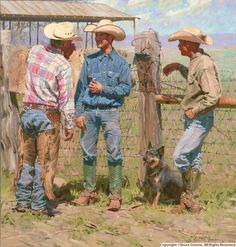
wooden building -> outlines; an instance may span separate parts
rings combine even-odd
[[[21,22],[28,22],[28,34],[29,46],[33,45],[32,44],[32,25],[36,26],[36,43],[38,43],[39,37],[39,28],[40,26],[50,22],[57,22],[68,21],[76,23],[78,28],[81,23],[85,24],[97,22],[101,20],[106,18],[115,21],[129,21],[133,22],[133,28],[135,33],[135,23],[136,17],[127,14],[119,10],[113,8],[105,4],[99,3],[84,2],[72,1],[49,1],[51,0],[45,1],[33,1],[1,0],[0,4],[1,14],[1,30],[7,29],[11,29],[12,25],[20,27]],[[88,38],[88,34],[86,34],[85,44],[87,47]]]

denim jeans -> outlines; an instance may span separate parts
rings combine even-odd
[[[193,167],[201,172],[202,172],[202,152],[201,150],[203,142],[209,133],[213,125],[214,120],[214,116],[212,111],[206,114],[198,116],[191,120],[184,116],[184,133],[178,143],[175,149],[173,157],[174,163],[177,168],[182,172],[187,171],[191,167]]]
[[[31,109],[23,113],[21,119],[22,128],[24,133],[24,145],[23,149],[24,151],[23,164],[20,171],[19,178],[16,185],[16,199],[18,207],[30,207],[35,210],[42,209],[46,207],[46,201],[44,187],[42,182],[42,178],[41,174],[46,161],[46,157],[48,152],[49,140],[49,136],[45,132],[49,130],[54,129],[52,123],[48,118],[44,112],[37,110]],[[35,164],[37,158],[38,158],[39,164]]]
[[[84,111],[84,113],[86,124],[86,130],[81,132],[81,137],[80,141],[83,152],[84,168],[84,188],[89,191],[94,191],[96,188],[96,178],[95,180],[96,172],[97,144],[98,142],[100,128],[101,126],[104,132],[104,137],[106,144],[106,149],[107,157],[109,168],[109,180],[110,196],[120,198],[121,193],[122,179],[122,164],[121,143],[121,139],[119,123],[119,111],[115,108],[105,110],[95,109],[91,109]]]
[[[23,112],[21,119],[21,125],[24,132],[29,136],[33,138],[37,137],[37,135],[53,128],[52,122],[51,122],[43,111],[32,109],[31,108],[30,110]]]
[[[121,149],[120,144],[121,146],[121,140],[119,122],[119,113],[116,108],[112,108],[108,110],[93,109],[84,111],[84,115],[86,120],[86,130],[81,132],[81,137],[80,141],[83,152],[83,156],[85,161],[91,161],[96,160],[97,154],[97,146],[100,128],[102,127],[104,134],[104,138],[106,142],[106,146],[107,158],[109,163],[119,162],[122,161]]]

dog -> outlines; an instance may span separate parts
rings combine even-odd
[[[170,168],[166,162],[163,157],[164,155],[164,146],[158,147],[152,147],[149,142],[148,148],[143,158],[146,169],[144,185],[145,189],[144,190],[144,196],[149,202],[153,208],[157,208],[160,198],[165,199],[169,199],[173,200],[177,203],[179,202],[181,194],[183,190],[183,186],[182,179],[176,175],[174,171],[170,169]]]

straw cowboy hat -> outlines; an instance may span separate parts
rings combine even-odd
[[[120,41],[125,39],[126,35],[124,30],[118,26],[114,24],[113,23],[111,20],[103,19],[98,22],[98,24],[90,24],[85,27],[84,31],[87,32],[95,32],[93,33],[100,32],[107,33],[113,36],[115,41]]]
[[[186,27],[174,33],[169,36],[168,41],[173,41],[180,40],[191,41],[191,42],[204,44],[211,45],[212,43],[212,38],[206,34],[202,32],[202,31],[195,27]]]
[[[49,38],[49,39],[60,40],[83,40],[77,35],[75,35],[73,30],[74,28],[73,24],[70,22],[62,22],[60,23],[51,23],[45,26],[44,31],[45,36]]]

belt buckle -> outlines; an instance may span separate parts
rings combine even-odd
[[[23,112],[26,112],[32,109],[32,106],[30,105],[24,105],[23,108]]]

